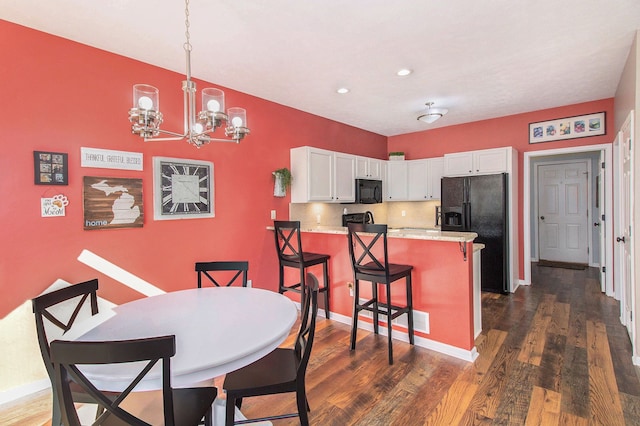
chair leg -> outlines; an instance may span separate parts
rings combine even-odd
[[[330,317],[330,310],[329,301],[330,297],[329,293],[330,289],[329,283],[328,266],[328,262],[324,262],[323,265],[324,281],[324,285],[325,291],[324,289],[325,311],[325,316],[328,320]]]
[[[58,400],[57,395],[57,391],[54,383],[52,387],[52,419],[51,426],[62,426],[61,414]]]
[[[296,391],[296,396],[298,412],[300,423],[303,426],[307,426],[309,425],[307,408],[308,410],[308,405],[304,388],[304,384],[302,388]]]
[[[233,426],[235,422],[235,408],[236,406],[235,401],[236,403],[235,398],[230,398],[229,394],[227,393],[226,405],[225,426]]]
[[[373,305],[374,309],[373,314],[373,322],[374,334],[379,334],[379,311],[378,300],[379,302],[378,295],[378,283],[374,282],[372,282],[372,294],[374,302]]]
[[[284,267],[283,265],[279,265],[279,293],[282,294],[283,294],[285,290],[284,285]]]
[[[408,327],[409,341],[411,345],[414,345],[414,328],[413,313],[412,290],[412,284],[411,275],[408,275],[406,281],[407,287],[406,292],[408,311],[407,316],[408,314]]]
[[[387,320],[388,344],[388,355],[389,365],[393,365],[393,360],[392,337],[392,320],[391,297],[391,287],[388,283],[386,286]]]
[[[354,302],[352,324],[350,349],[355,351],[356,344],[356,340],[358,324],[359,304],[359,280],[355,279],[354,282]]]
[[[211,405],[205,414],[204,421],[204,425],[207,426],[213,426],[213,420],[212,407]]]

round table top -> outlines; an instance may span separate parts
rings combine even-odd
[[[168,335],[176,335],[176,354],[171,358],[172,386],[176,388],[196,385],[242,367],[268,354],[285,340],[297,318],[297,308],[291,300],[278,293],[261,289],[237,287],[213,287],[178,291],[136,300],[114,308],[115,314],[80,336],[69,340],[94,341],[132,339]],[[120,391],[127,386],[140,369],[140,365],[123,364],[117,365],[83,366],[82,371],[102,390]],[[161,388],[160,370],[151,371],[135,390],[152,390]]]

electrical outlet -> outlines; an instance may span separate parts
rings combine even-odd
[[[406,211],[404,210],[401,211],[401,216],[404,217],[406,216]]]
[[[351,282],[347,282],[347,288],[348,286],[350,296],[352,297],[354,296],[354,292],[353,283]]]
[[[252,280],[248,279],[250,280],[247,280],[247,288],[251,288],[252,286]]]
[[[321,215],[317,214],[319,215],[316,216],[317,224],[320,224],[321,220]]]
[[[271,220],[275,220],[276,218],[276,210],[271,210],[270,214],[271,218]]]

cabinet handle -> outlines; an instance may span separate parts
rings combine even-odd
[[[619,242],[625,243],[625,238],[624,236],[622,237],[618,237],[617,236],[616,241]]]

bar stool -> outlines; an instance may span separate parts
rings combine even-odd
[[[305,269],[311,266],[322,264],[324,277],[323,282],[323,286],[319,288],[319,293],[324,293],[324,305],[325,315],[328,320],[330,316],[328,263],[330,256],[326,254],[311,253],[303,251],[302,247],[299,221],[274,221],[275,239],[276,249],[278,254],[279,266],[279,285],[278,289],[281,294],[287,291],[292,291],[300,294],[304,291]],[[284,285],[284,267],[291,267],[299,270],[300,278],[300,282],[290,285]]]
[[[410,344],[414,345],[414,336],[411,275],[413,267],[409,265],[394,264],[388,263],[387,236],[387,225],[362,224],[348,223],[348,234],[349,252],[354,274],[354,305],[350,349],[355,350],[356,342],[358,313],[363,310],[373,312],[373,321],[374,333],[378,335],[378,314],[386,315],[388,335],[388,354],[389,364],[393,365],[392,332],[392,320],[407,313],[408,332]],[[406,289],[406,306],[403,307],[391,304],[391,283],[405,277]],[[372,299],[361,303],[359,299],[359,280],[372,282]],[[378,284],[386,285],[386,298],[384,302],[378,299]]]

